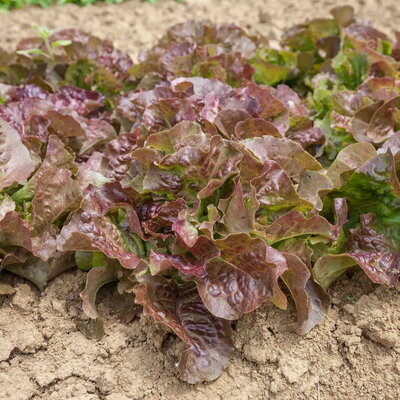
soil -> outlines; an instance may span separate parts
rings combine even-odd
[[[266,399],[291,400],[373,400],[398,400],[400,396],[400,285],[391,290],[374,285],[359,271],[352,271],[331,287],[332,304],[327,317],[307,335],[299,336],[293,332],[295,314],[293,304],[286,313],[267,304],[234,324],[236,350],[225,373],[214,382],[195,386],[187,385],[177,378],[175,364],[182,349],[178,340],[169,332],[146,317],[136,318],[129,324],[120,322],[115,315],[115,301],[111,287],[103,288],[100,294],[99,310],[104,319],[105,336],[97,341],[86,338],[77,327],[75,321],[82,313],[79,295],[84,283],[85,273],[75,270],[63,274],[52,281],[42,294],[29,283],[7,273],[0,274],[0,282],[11,284],[16,293],[0,297],[0,400],[62,400],[66,399],[85,400],[262,400]],[[208,19],[214,22],[234,22],[254,32],[259,32],[276,42],[283,29],[308,17],[325,16],[336,1],[290,0],[219,0],[187,0],[185,4],[161,0],[156,5],[133,0],[117,5],[99,5],[81,8],[71,5],[46,9],[28,8],[0,15],[0,23],[3,33],[0,38],[0,46],[12,48],[18,40],[31,34],[32,24],[51,28],[78,27],[113,41],[120,49],[128,51],[135,59],[141,50],[149,47],[169,26],[187,19]],[[361,18],[371,19],[377,27],[391,30],[400,14],[394,0],[360,0],[352,2]]]

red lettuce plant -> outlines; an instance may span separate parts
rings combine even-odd
[[[0,71],[0,157],[0,235],[1,267],[26,278],[42,289],[51,278],[75,265],[88,271],[86,287],[82,293],[84,312],[92,319],[99,318],[95,304],[97,291],[108,282],[117,282],[118,293],[128,295],[159,323],[168,326],[186,345],[178,366],[183,378],[191,383],[216,379],[226,366],[233,348],[231,322],[269,301],[281,309],[287,308],[289,295],[297,306],[297,332],[304,335],[322,319],[331,304],[326,290],[330,284],[352,266],[359,265],[373,282],[393,287],[400,272],[399,240],[400,234],[399,133],[398,44],[368,25],[356,24],[350,7],[334,8],[333,18],[312,20],[285,33],[281,50],[269,48],[266,40],[250,36],[235,26],[190,22],[173,27],[136,65],[109,43],[72,29],[21,41],[16,55],[1,58]]]

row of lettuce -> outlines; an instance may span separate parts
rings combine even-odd
[[[236,26],[189,22],[172,27],[135,65],[130,58],[107,42],[75,29],[52,33],[41,28],[39,37],[22,40],[14,54],[0,53],[0,236],[1,268],[33,281],[41,290],[53,276],[76,266],[89,271],[82,296],[84,312],[93,320],[99,319],[95,304],[98,288],[115,280],[118,293],[128,299],[125,320],[134,317],[138,304],[158,322],[166,325],[182,339],[186,346],[178,366],[183,378],[191,383],[217,378],[226,366],[233,348],[231,322],[268,301],[285,310],[290,294],[297,308],[297,333],[306,333],[322,319],[331,304],[326,290],[331,283],[351,267],[359,265],[373,282],[394,287],[400,271],[400,186],[397,173],[400,168],[400,104],[398,76],[400,52],[398,43],[370,26],[356,23],[350,6],[332,9],[332,18],[315,19],[286,31],[280,49],[269,48],[266,39],[253,37]]]

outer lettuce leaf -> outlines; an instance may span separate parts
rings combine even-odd
[[[0,222],[0,246],[14,246],[23,247],[27,249],[27,250],[31,250],[31,231],[29,226],[27,222],[22,219],[16,211],[8,211],[4,216]]]
[[[49,280],[65,271],[74,267],[75,263],[73,253],[69,252],[57,252],[48,260],[44,261],[25,251],[16,251],[14,254],[12,253],[8,255],[3,259],[2,266],[7,270],[32,282],[41,290],[43,290]]]
[[[286,299],[278,284],[278,278],[281,277],[290,290],[295,301],[298,312],[298,319],[297,332],[302,333],[308,332],[325,314],[329,305],[329,298],[322,288],[311,279],[309,269],[297,256],[287,253],[282,253],[269,246],[262,239],[251,239],[248,235],[238,234],[230,236],[223,240],[215,240],[216,245],[220,248],[222,260],[218,259],[212,260],[207,267],[207,276],[201,281],[197,281],[200,294],[205,304],[214,314],[227,319],[236,319],[244,313],[251,311],[268,299],[282,308],[286,308]],[[232,279],[235,283],[236,292],[231,292]],[[222,279],[215,277],[216,273],[221,274]]]
[[[184,275],[188,275],[189,278],[196,277],[204,277],[206,273],[205,268],[207,261],[219,255],[219,251],[211,241],[205,237],[201,235],[191,247],[188,247],[189,252],[186,254],[165,254],[152,250],[149,256],[149,266],[153,276],[172,267],[174,267]]]
[[[189,284],[182,286],[161,277],[145,276],[140,284],[135,288],[136,302],[143,305],[145,313],[152,316],[156,322],[164,324],[173,330],[186,345],[178,366],[182,376],[187,382],[192,384],[207,380],[214,380],[220,375],[226,366],[233,348],[231,328],[228,321],[217,318],[208,311],[201,300],[195,287]]]
[[[296,255],[283,253],[288,267],[281,277],[289,289],[295,301],[298,316],[297,333],[302,334],[309,332],[326,314],[330,305],[330,298],[322,287],[310,277],[310,272],[308,268]]]
[[[0,169],[0,190],[8,187],[15,183],[24,183],[29,177],[34,170],[36,164],[30,156],[28,149],[23,145],[17,132],[6,122],[0,118],[0,132],[1,138],[0,147],[0,151],[2,155],[2,159]]]
[[[105,266],[99,266],[94,268],[89,271],[87,276],[86,281],[85,289],[80,293],[83,303],[83,309],[86,315],[91,318],[95,319],[99,317],[96,307],[96,298],[98,290],[103,286],[108,283],[118,280],[117,275],[118,267],[109,260]]]
[[[326,289],[339,277],[350,268],[358,264],[373,282],[385,285],[389,287],[394,287],[398,279],[400,272],[400,261],[399,254],[391,253],[367,252],[354,252],[338,255],[325,255],[318,260],[313,269],[313,273],[316,280]]]

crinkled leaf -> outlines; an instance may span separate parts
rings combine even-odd
[[[312,204],[300,197],[288,175],[276,161],[266,160],[261,175],[251,180],[251,184],[255,189],[256,193],[256,197],[261,207],[268,211],[270,213],[281,210],[289,210],[295,208],[302,210],[307,210],[312,208]]]
[[[277,138],[270,136],[264,136],[260,138],[249,139],[241,141],[244,147],[248,149],[263,162],[271,160],[276,161],[285,171],[290,176],[299,175],[306,170],[319,170],[323,168],[318,161],[308,153],[297,143],[289,139],[281,138]]]
[[[0,174],[0,190],[1,190],[16,183],[24,183],[29,177],[34,170],[36,163],[31,158],[28,150],[22,143],[17,131],[10,126],[7,122],[0,118],[0,153],[1,157]]]
[[[362,166],[367,161],[376,155],[376,150],[370,143],[354,143],[347,146],[339,153],[327,172],[327,177],[332,181],[336,188],[340,188],[348,179],[350,174],[356,169]]]
[[[271,272],[266,268],[263,273],[255,268],[254,271],[244,268],[241,263],[231,263],[220,258],[215,258],[207,263],[206,269],[207,273],[205,277],[196,280],[199,293],[204,303],[213,315],[229,320],[234,320],[239,318],[244,314],[253,311],[272,296],[272,290],[270,278]]]
[[[32,201],[32,216],[31,223],[36,232],[40,232],[49,224],[53,223],[63,214],[78,208],[82,197],[78,183],[72,179],[70,170],[64,169],[60,169],[56,167],[48,167],[36,181],[35,195]]]
[[[94,251],[98,250],[104,253],[107,257],[118,259],[123,266],[129,269],[134,269],[140,261],[137,254],[141,252],[129,238],[129,234],[125,234],[106,214],[111,208],[115,207],[116,197],[120,194],[109,192],[110,198],[106,199],[96,195],[96,192],[89,195],[84,199],[81,210],[75,213],[67,224],[63,226],[57,241],[58,248],[65,251]],[[128,233],[135,233],[136,228],[128,223]]]
[[[143,305],[145,313],[152,316],[156,322],[165,324],[177,334],[185,344],[185,349],[182,355],[178,366],[183,379],[192,384],[216,379],[226,367],[233,349],[230,322],[213,316],[205,307],[195,287],[188,285],[179,286],[173,282],[161,277],[155,277],[145,276],[140,284],[134,289],[137,303]]]
[[[320,235],[330,239],[333,238],[333,226],[324,218],[318,215],[315,215],[310,218],[306,218],[301,212],[295,210],[289,212],[283,216],[273,221],[270,225],[265,228],[265,236],[270,242],[274,243],[288,238],[305,235]]]

